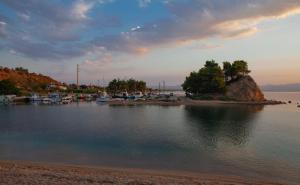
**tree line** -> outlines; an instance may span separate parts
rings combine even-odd
[[[191,72],[189,76],[187,76],[182,86],[184,91],[197,95],[201,94],[216,93],[224,93],[226,90],[226,85],[250,73],[250,70],[248,70],[248,65],[246,61],[240,60],[235,61],[231,63],[227,61],[223,63],[223,68],[220,67],[218,63],[213,60],[210,61],[206,61],[205,66],[197,71]]]
[[[132,79],[127,80],[113,79],[113,80],[109,82],[107,89],[108,92],[114,94],[120,93],[121,92],[126,91],[129,93],[131,93],[137,91],[145,92],[147,89],[146,82],[142,81],[140,81],[130,78]]]

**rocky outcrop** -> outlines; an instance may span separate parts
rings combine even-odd
[[[258,102],[263,101],[265,100],[264,95],[252,77],[248,76],[244,76],[233,82],[227,85],[226,96],[228,98],[238,101],[254,101]]]

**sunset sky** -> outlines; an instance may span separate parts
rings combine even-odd
[[[300,0],[74,0],[0,0],[0,65],[8,67],[22,66],[34,72],[45,74],[63,82],[72,83],[76,81],[76,64],[80,64],[80,78],[82,83],[96,83],[104,78],[106,82],[115,77],[124,78],[132,77],[140,80],[144,80],[151,85],[156,85],[160,81],[166,81],[167,85],[180,85],[189,73],[200,68],[206,60],[214,59],[219,63],[241,59],[248,61],[253,76],[260,85],[269,84],[300,83]]]

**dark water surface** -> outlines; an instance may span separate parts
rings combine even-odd
[[[180,106],[176,107],[154,106],[115,106],[99,105],[95,103],[85,103],[57,106],[38,106],[32,105],[0,106],[0,160],[23,160],[103,166],[189,171],[206,173],[233,174],[251,177],[267,178],[277,180],[287,180],[300,183],[300,109],[296,105],[296,101],[300,101],[300,94],[293,95],[293,105],[263,106]],[[287,95],[266,93],[267,97],[273,97],[277,99],[281,96],[286,98]]]

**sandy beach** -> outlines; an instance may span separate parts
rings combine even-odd
[[[80,166],[56,164],[13,161],[0,161],[0,184],[10,185],[23,184],[41,185],[48,184],[57,184],[61,185],[68,184],[126,184],[134,185],[141,184],[145,185],[156,184],[192,184],[215,185],[213,184],[222,185],[251,185],[249,184],[257,185],[261,185],[265,184],[269,185],[282,184],[292,184],[287,182],[274,182],[267,180],[251,179],[235,176],[225,176],[213,174],[202,174],[182,172],[161,171],[151,170],[133,169],[111,168]]]

